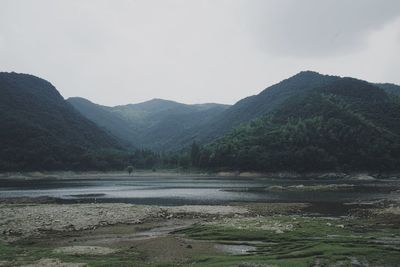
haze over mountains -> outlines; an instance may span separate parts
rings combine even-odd
[[[86,117],[105,129],[116,137],[136,148],[147,148],[158,151],[167,151],[180,149],[194,141],[196,136],[190,133],[194,132],[202,127],[206,127],[213,118],[229,108],[229,105],[215,104],[206,104],[188,105],[166,100],[158,99],[154,99],[146,102],[113,107],[108,107],[95,104],[83,98],[69,98],[68,101],[79,111]]]
[[[320,169],[357,168],[362,170],[364,162],[373,160],[372,154],[379,154],[379,165],[392,168],[398,163],[394,158],[398,156],[400,115],[399,100],[400,87],[392,84],[373,84],[357,80],[305,71],[267,88],[257,95],[245,98],[233,105],[211,104],[188,105],[167,100],[155,99],[141,103],[110,107],[99,105],[78,97],[70,98],[66,101],[50,83],[31,75],[11,73],[0,73],[0,120],[1,124],[0,169],[51,169],[87,166],[94,169],[97,161],[107,167],[126,165],[134,159],[132,155],[123,156],[123,162],[113,165],[108,162],[120,157],[115,155],[98,158],[91,155],[104,155],[104,151],[131,151],[137,149],[150,149],[156,152],[183,152],[181,159],[173,159],[174,164],[191,161],[192,165],[207,168],[274,170],[289,169],[296,165],[300,158],[315,156],[325,160]],[[335,127],[365,135],[356,148],[352,146],[358,139],[343,139],[343,130],[326,130],[332,121],[326,118],[340,121]],[[184,154],[194,141],[200,145],[211,144],[201,148],[195,156]],[[361,162],[336,160],[346,154],[356,158],[358,152],[365,154]],[[298,126],[296,120],[321,121],[309,127]],[[384,147],[387,153],[383,155],[372,149],[368,150],[371,144]],[[146,154],[143,165],[150,166],[155,161]],[[281,169],[272,168],[270,162],[281,161]],[[326,94],[335,96],[333,102],[326,98]],[[295,127],[307,129],[307,134]],[[318,136],[324,136],[322,144]],[[301,166],[310,166],[307,161]],[[289,155],[295,155],[288,161]]]

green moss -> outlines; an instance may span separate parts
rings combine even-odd
[[[20,252],[21,254],[21,250],[15,247],[9,246],[5,244],[1,243],[0,244],[0,260],[2,261],[6,261],[13,260]]]
[[[222,221],[216,224],[199,224],[179,232],[193,238],[207,240],[214,240],[218,242],[245,241],[262,241],[256,244],[257,250],[255,254],[241,257],[234,256],[210,257],[199,262],[198,266],[236,266],[243,262],[255,262],[280,266],[309,266],[318,259],[319,263],[331,263],[341,261],[350,263],[351,257],[386,266],[395,266],[400,260],[400,246],[396,243],[386,244],[378,239],[400,236],[400,230],[396,228],[389,228],[377,225],[373,221],[349,219],[345,220],[335,220],[323,218],[294,217],[286,216],[279,216],[267,218],[255,218],[257,225],[247,219],[243,219],[243,223],[235,221]],[[292,227],[279,233],[264,226],[272,223],[285,226],[289,223]]]
[[[26,246],[22,246],[0,243],[0,261],[11,261],[18,262],[18,264],[23,264],[35,262],[43,258],[54,258],[66,262],[86,263],[90,266],[99,267],[113,266],[117,267],[130,266],[134,266],[138,265],[143,266],[154,266],[156,265],[144,263],[142,258],[135,252],[127,250],[122,250],[117,253],[110,255],[99,256],[83,255],[68,255],[60,253],[55,253],[52,248],[46,247]],[[167,264],[162,266],[168,266]]]

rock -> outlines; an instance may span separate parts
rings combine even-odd
[[[375,180],[377,179],[372,176],[365,174],[359,174],[354,176],[353,176],[349,179],[358,180],[364,180],[366,181]]]
[[[43,258],[36,262],[35,263],[21,266],[22,267],[86,267],[87,265],[88,264],[82,263],[73,263],[63,262],[58,259],[51,259]]]
[[[58,248],[53,251],[56,253],[60,253],[68,255],[95,255],[93,256],[106,255],[111,254],[116,252],[117,250],[106,247],[92,246],[70,246],[68,247],[64,247]]]

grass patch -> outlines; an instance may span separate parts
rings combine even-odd
[[[90,266],[97,267],[106,267],[143,266],[158,266],[174,266],[168,263],[159,264],[149,263],[145,263],[145,260],[137,252],[127,249],[121,250],[116,253],[109,255],[68,255],[61,253],[55,253],[52,248],[31,246],[18,246],[10,244],[0,243],[0,261],[12,261],[14,265],[29,264],[37,261],[43,258],[52,258],[61,260],[63,262],[86,263]]]
[[[396,266],[400,261],[400,229],[378,225],[374,221],[350,219],[342,220],[322,218],[283,216],[273,216],[273,217],[227,220],[211,224],[198,224],[188,229],[178,231],[193,239],[214,240],[218,242],[244,242],[259,241],[256,244],[257,250],[254,254],[245,256],[223,256],[203,258],[197,262],[197,266],[239,266],[241,262],[250,262],[282,266],[309,266],[318,261],[322,264],[327,264],[341,261],[350,264],[351,260],[365,261],[371,264],[387,266]],[[396,242],[384,242],[390,240]]]

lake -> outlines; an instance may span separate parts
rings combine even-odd
[[[238,202],[297,202],[326,203],[339,203],[361,201],[371,201],[384,198],[399,198],[400,181],[392,180],[375,180],[371,181],[349,180],[301,180],[258,178],[219,177],[186,177],[182,176],[172,177],[162,177],[156,176],[142,177],[128,176],[108,177],[103,175],[100,179],[84,178],[56,179],[0,179],[0,198],[29,197],[53,197],[62,202],[119,202],[139,204],[162,205],[179,205],[200,204],[215,205]],[[310,187],[329,185],[346,185],[335,189],[311,190],[306,190]]]

